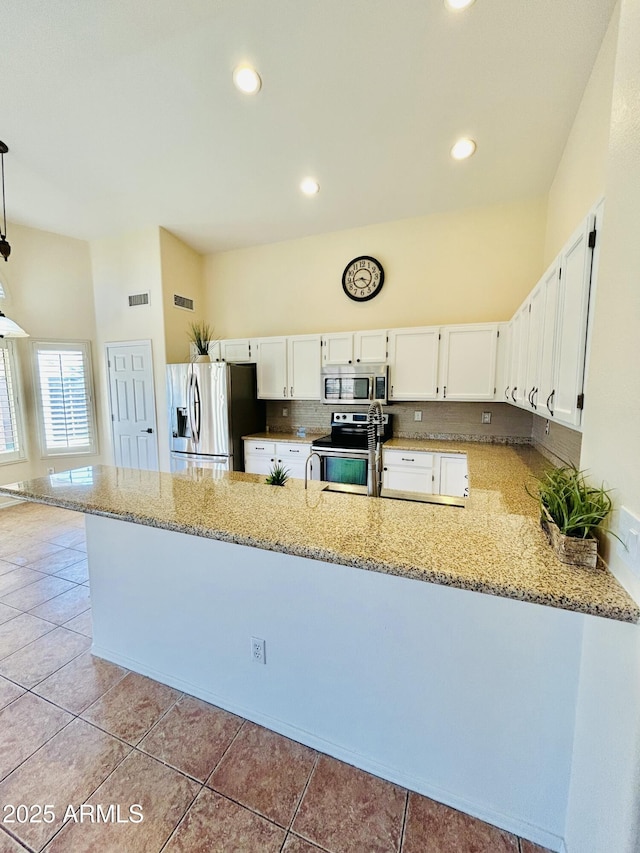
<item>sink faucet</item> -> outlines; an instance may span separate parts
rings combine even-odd
[[[367,496],[380,497],[380,442],[381,428],[383,424],[383,411],[380,402],[376,400],[370,403],[367,413],[368,462],[367,481]]]
[[[304,487],[306,491],[308,484],[308,477],[309,463],[313,456],[318,457],[319,462],[321,459],[320,455],[316,451],[312,451],[308,456],[305,462],[305,474]]]

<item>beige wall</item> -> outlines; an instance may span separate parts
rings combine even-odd
[[[166,355],[167,363],[185,362],[189,360],[189,324],[204,319],[204,264],[202,256],[168,231],[160,228],[160,245]],[[174,293],[194,300],[194,313],[175,307],[173,300]]]
[[[206,318],[223,338],[408,326],[430,324],[508,320],[542,273],[546,199],[540,199],[508,205],[501,205],[404,220],[281,243],[210,255],[205,263]],[[351,259],[362,254],[374,255],[383,263],[386,279],[381,293],[371,301],[360,305],[347,298],[341,287],[342,270]]]
[[[117,237],[92,241],[90,245],[95,307],[97,320],[96,339],[97,367],[104,392],[101,396],[100,412],[105,434],[105,459],[112,465],[113,459],[108,399],[105,348],[107,343],[141,340],[150,340],[152,345],[159,458],[161,469],[168,470],[168,432],[166,420],[166,360],[160,241],[160,228],[152,227],[137,232]],[[150,291],[150,305],[128,307],[128,295]]]
[[[2,280],[8,287],[9,299],[0,301],[0,309],[29,333],[32,339],[45,338],[60,340],[94,340],[96,334],[89,250],[88,243],[55,234],[8,223],[8,236],[13,251],[8,262],[2,261]],[[68,456],[41,458],[38,436],[32,376],[31,343],[29,339],[16,340],[23,390],[27,461],[0,466],[0,482],[7,483],[22,479],[45,475],[51,466],[57,471],[100,462],[100,456]],[[98,449],[103,450],[105,439],[98,431]],[[98,354],[92,345],[94,375]],[[98,400],[101,387],[98,381],[95,390]]]
[[[640,316],[640,102],[637,94],[640,77],[640,0],[621,0],[606,173],[606,204],[595,307],[581,462],[595,482],[603,482],[612,489],[616,507],[622,505],[640,515],[640,466],[638,462],[638,441],[640,434],[640,374],[637,363]],[[567,824],[565,840],[568,853],[599,853],[605,849],[621,853],[637,853],[640,833],[640,627],[587,618],[585,624]],[[608,556],[613,571],[640,600],[640,583],[632,577],[612,546]]]
[[[551,263],[574,230],[593,204],[605,193],[606,168],[611,112],[611,104],[618,24],[619,7],[616,6],[585,91],[549,193],[544,258],[545,268]]]

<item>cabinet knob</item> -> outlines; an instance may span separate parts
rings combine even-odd
[[[355,360],[358,362],[360,362],[360,358],[359,358]]]
[[[293,399],[294,394],[294,390],[292,385],[290,389],[290,395]]]
[[[388,470],[387,467],[383,467],[383,471],[387,471]]]
[[[350,363],[351,365],[352,361],[350,358],[348,361],[349,365]]]
[[[287,390],[285,385],[283,388],[283,396],[286,397],[287,395]]]

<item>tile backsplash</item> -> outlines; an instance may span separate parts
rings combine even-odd
[[[395,436],[422,438],[449,438],[504,443],[516,443],[527,444],[532,442],[532,414],[504,403],[422,402],[398,403],[385,407],[385,411],[393,415],[393,431]],[[267,424],[271,432],[292,432],[303,426],[309,435],[327,433],[330,429],[331,407],[315,401],[269,401],[267,405]],[[482,412],[491,413],[491,424],[482,424]],[[415,421],[414,412],[421,412],[422,421]],[[366,411],[366,407],[353,407],[361,410]],[[282,415],[283,409],[287,409],[287,415]]]
[[[582,434],[578,431],[574,430],[553,422],[549,422],[549,433],[545,435],[546,419],[535,415],[533,419],[532,438],[534,446],[555,465],[571,463],[579,467],[580,462]]]

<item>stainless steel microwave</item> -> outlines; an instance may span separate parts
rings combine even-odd
[[[366,365],[333,365],[323,367],[321,375],[321,391],[323,403],[334,405],[346,404],[350,405],[359,404],[365,405],[376,400],[383,404],[388,404],[388,367],[384,364],[368,364]]]

